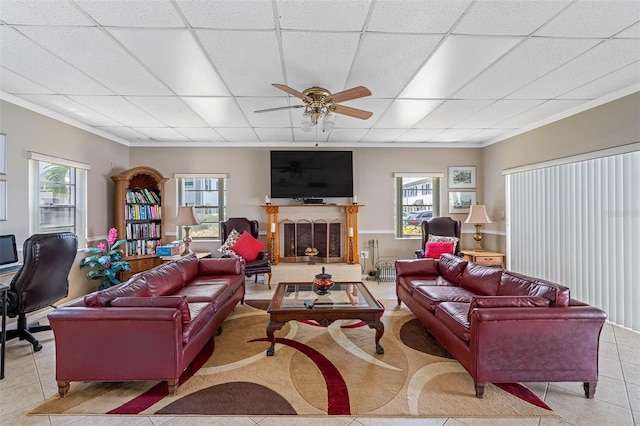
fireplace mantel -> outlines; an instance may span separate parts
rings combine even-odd
[[[269,255],[275,264],[280,263],[281,226],[286,221],[300,219],[312,222],[318,219],[323,219],[332,214],[332,210],[339,213],[340,217],[340,223],[344,224],[342,232],[345,244],[345,254],[343,258],[345,263],[359,263],[359,255],[357,251],[358,245],[358,215],[359,207],[363,207],[363,205],[351,204],[311,204],[273,205],[270,204],[261,206],[265,208],[267,217],[267,244]]]

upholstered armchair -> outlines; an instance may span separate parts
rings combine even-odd
[[[422,231],[421,248],[415,251],[416,258],[424,258],[425,252],[425,246],[428,240],[428,235],[430,234],[438,236],[455,237],[459,239],[454,246],[454,254],[458,256],[462,256],[460,249],[461,221],[452,219],[449,217],[435,217],[422,222]]]
[[[49,325],[28,324],[26,315],[51,305],[68,296],[68,275],[77,253],[78,240],[76,235],[69,232],[42,234],[34,234],[23,243],[23,266],[13,278],[8,293],[8,300],[7,317],[17,317],[17,328],[6,332],[6,340],[17,338],[25,340],[32,344],[35,352],[41,350],[42,346],[32,333],[51,329]]]
[[[220,223],[221,235],[221,239],[223,243],[223,248],[234,229],[239,235],[246,231],[250,235],[257,240],[259,235],[259,226],[257,220],[250,220],[246,218],[229,218],[228,220]],[[271,289],[270,283],[271,277],[271,262],[268,256],[268,252],[260,251],[255,259],[251,259],[245,258],[246,265],[245,274],[247,278],[255,275],[255,282],[257,282],[257,278],[259,274],[267,274],[268,278],[267,281],[268,288]],[[229,254],[225,250],[221,250],[225,256]]]

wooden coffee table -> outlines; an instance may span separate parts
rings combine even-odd
[[[283,282],[278,284],[268,309],[270,316],[270,321],[266,328],[267,336],[271,344],[267,351],[268,356],[274,356],[275,337],[274,333],[282,328],[286,322],[293,320],[312,320],[326,326],[337,320],[348,319],[358,319],[365,322],[376,331],[375,342],[377,354],[383,354],[384,350],[379,342],[384,332],[384,326],[380,319],[384,308],[371,294],[362,282],[348,282],[336,283],[325,296],[314,293],[311,283]]]

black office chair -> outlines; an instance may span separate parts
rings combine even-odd
[[[220,222],[221,234],[221,240],[224,243],[231,232],[234,229],[241,234],[246,231],[255,238],[258,239],[259,233],[259,226],[257,220],[250,220],[246,218],[230,218],[226,221]],[[268,288],[271,289],[270,283],[272,274],[271,269],[271,263],[267,252],[260,252],[256,260],[250,261],[246,261],[245,276],[248,277],[255,275],[255,282],[257,282],[257,278],[259,274],[267,274],[268,278],[267,279]]]
[[[51,306],[68,295],[68,275],[77,253],[78,240],[76,235],[68,232],[60,233],[36,234],[27,239],[23,246],[23,257],[24,263],[11,282],[8,294],[8,302],[7,317],[18,317],[16,330],[7,330],[7,341],[17,337],[21,340],[27,340],[32,344],[35,352],[41,350],[42,346],[32,333],[51,329],[49,325],[27,324],[26,314]]]
[[[454,254],[461,257],[463,256],[460,250],[461,221],[452,219],[449,217],[437,217],[435,218],[429,219],[422,222],[422,244],[421,249],[415,250],[416,258],[424,258],[425,251],[424,250],[429,234],[440,236],[449,236],[459,238],[454,248]]]

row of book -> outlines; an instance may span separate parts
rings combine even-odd
[[[134,240],[154,238],[161,238],[161,227],[159,223],[128,223],[126,226],[126,238],[129,240]]]
[[[157,246],[161,245],[161,240],[148,240],[140,239],[142,240],[127,241],[125,249],[125,255],[128,256],[141,255],[150,254],[154,254]]]
[[[140,220],[157,219],[161,219],[161,205],[143,205],[134,204],[130,205],[125,205],[125,220]]]
[[[137,203],[156,204],[160,204],[160,199],[159,194],[155,193],[154,191],[150,191],[146,189],[140,189],[138,190],[128,190],[125,195],[127,203]]]

